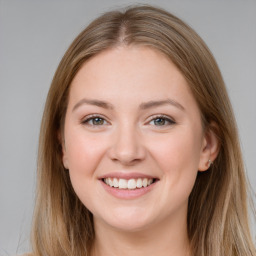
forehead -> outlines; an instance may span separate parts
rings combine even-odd
[[[93,57],[83,65],[76,75],[71,84],[70,97],[71,102],[74,99],[78,100],[82,97],[91,97],[110,101],[114,100],[122,102],[135,102],[148,101],[154,99],[158,100],[168,97],[174,98],[184,103],[187,102],[195,103],[194,97],[190,91],[187,81],[177,67],[173,64],[169,58],[159,51],[145,46],[122,46],[106,50]]]
[[[154,77],[158,79],[162,77],[164,78],[168,76],[168,78],[170,81],[174,78],[186,81],[183,76],[179,70],[172,62],[168,57],[161,52],[153,48],[137,45],[133,45],[129,46],[121,46],[105,50],[94,56],[84,63],[76,75],[71,84],[77,83],[77,80],[86,79],[97,79],[97,81],[101,79],[102,75],[109,80],[113,81],[113,79],[121,78],[126,79],[130,76],[130,78],[138,79],[142,77],[145,79]],[[101,76],[98,76],[100,72]]]

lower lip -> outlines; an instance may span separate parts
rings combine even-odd
[[[113,196],[120,199],[133,199],[138,198],[144,195],[152,190],[155,186],[157,182],[155,182],[150,185],[146,187],[139,188],[130,190],[131,189],[120,189],[113,187],[111,187],[104,183],[105,182],[101,180],[102,185],[106,191],[112,195]]]

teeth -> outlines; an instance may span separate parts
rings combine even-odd
[[[115,188],[119,187],[119,183],[117,178],[114,178],[113,181],[113,185]]]
[[[147,183],[148,186],[152,184],[153,183],[153,179],[149,179],[148,178]]]
[[[127,184],[128,186],[127,182],[128,181],[124,179],[120,179],[119,182],[119,188],[122,189],[127,189]]]
[[[108,185],[111,187],[113,187],[113,181],[110,179],[109,178]]]
[[[138,183],[134,180],[136,179],[132,179],[128,180],[128,189],[135,189],[137,184]]]
[[[125,180],[127,179],[109,178],[105,178],[104,180],[105,184],[110,185],[108,186],[113,187],[121,189],[128,189],[130,190],[138,188],[146,187],[152,184],[153,183],[153,179],[143,178],[133,179]]]
[[[143,187],[147,187],[147,179],[145,177],[142,182]]]
[[[142,179],[140,178],[138,179],[137,180],[137,188],[141,188],[142,186]]]

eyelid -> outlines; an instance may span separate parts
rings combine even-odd
[[[87,115],[81,119],[81,124],[87,124],[89,125],[87,126],[95,126],[97,125],[93,125],[88,124],[89,123],[87,122],[94,118],[100,118],[107,122],[107,124],[111,124],[110,123],[104,115],[98,114],[90,114],[88,115]]]
[[[147,122],[147,124],[154,120],[154,119],[161,118],[165,119],[166,121],[170,122],[169,126],[170,125],[176,124],[176,121],[174,120],[175,119],[167,115],[163,114],[155,114],[157,115],[150,116],[150,118]]]
[[[89,121],[94,118],[99,118],[104,120],[109,126],[110,122],[104,115],[95,113],[96,114],[91,114],[87,115],[81,119],[80,123],[86,125],[91,126],[95,126],[93,127],[99,126],[103,126],[107,124],[97,125],[88,124]],[[172,125],[176,124],[176,121],[171,117],[167,115],[163,114],[157,114],[150,116],[146,122],[146,124],[148,124],[155,119],[160,118],[165,119],[165,120],[170,123],[166,125],[162,125],[165,126]]]

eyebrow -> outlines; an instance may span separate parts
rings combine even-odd
[[[181,104],[176,101],[172,99],[165,99],[167,100],[151,101],[144,103],[140,104],[140,108],[144,110],[145,109],[147,109],[160,106],[163,105],[171,105],[175,107],[179,108],[179,109],[184,111],[185,109]]]
[[[114,109],[113,105],[109,103],[99,100],[93,99],[86,99],[84,98],[81,100],[74,106],[72,111],[76,110],[79,107],[84,104],[92,105],[107,109]]]
[[[184,111],[185,109],[181,104],[174,100],[170,99],[167,99],[165,100],[151,101],[143,103],[140,104],[139,108],[143,110],[147,109],[164,105],[171,105],[178,108],[179,109]],[[81,100],[74,106],[72,111],[76,110],[79,107],[84,104],[92,105],[107,109],[114,109],[114,106],[111,104],[107,102],[99,100],[93,99],[88,99],[84,98]]]

